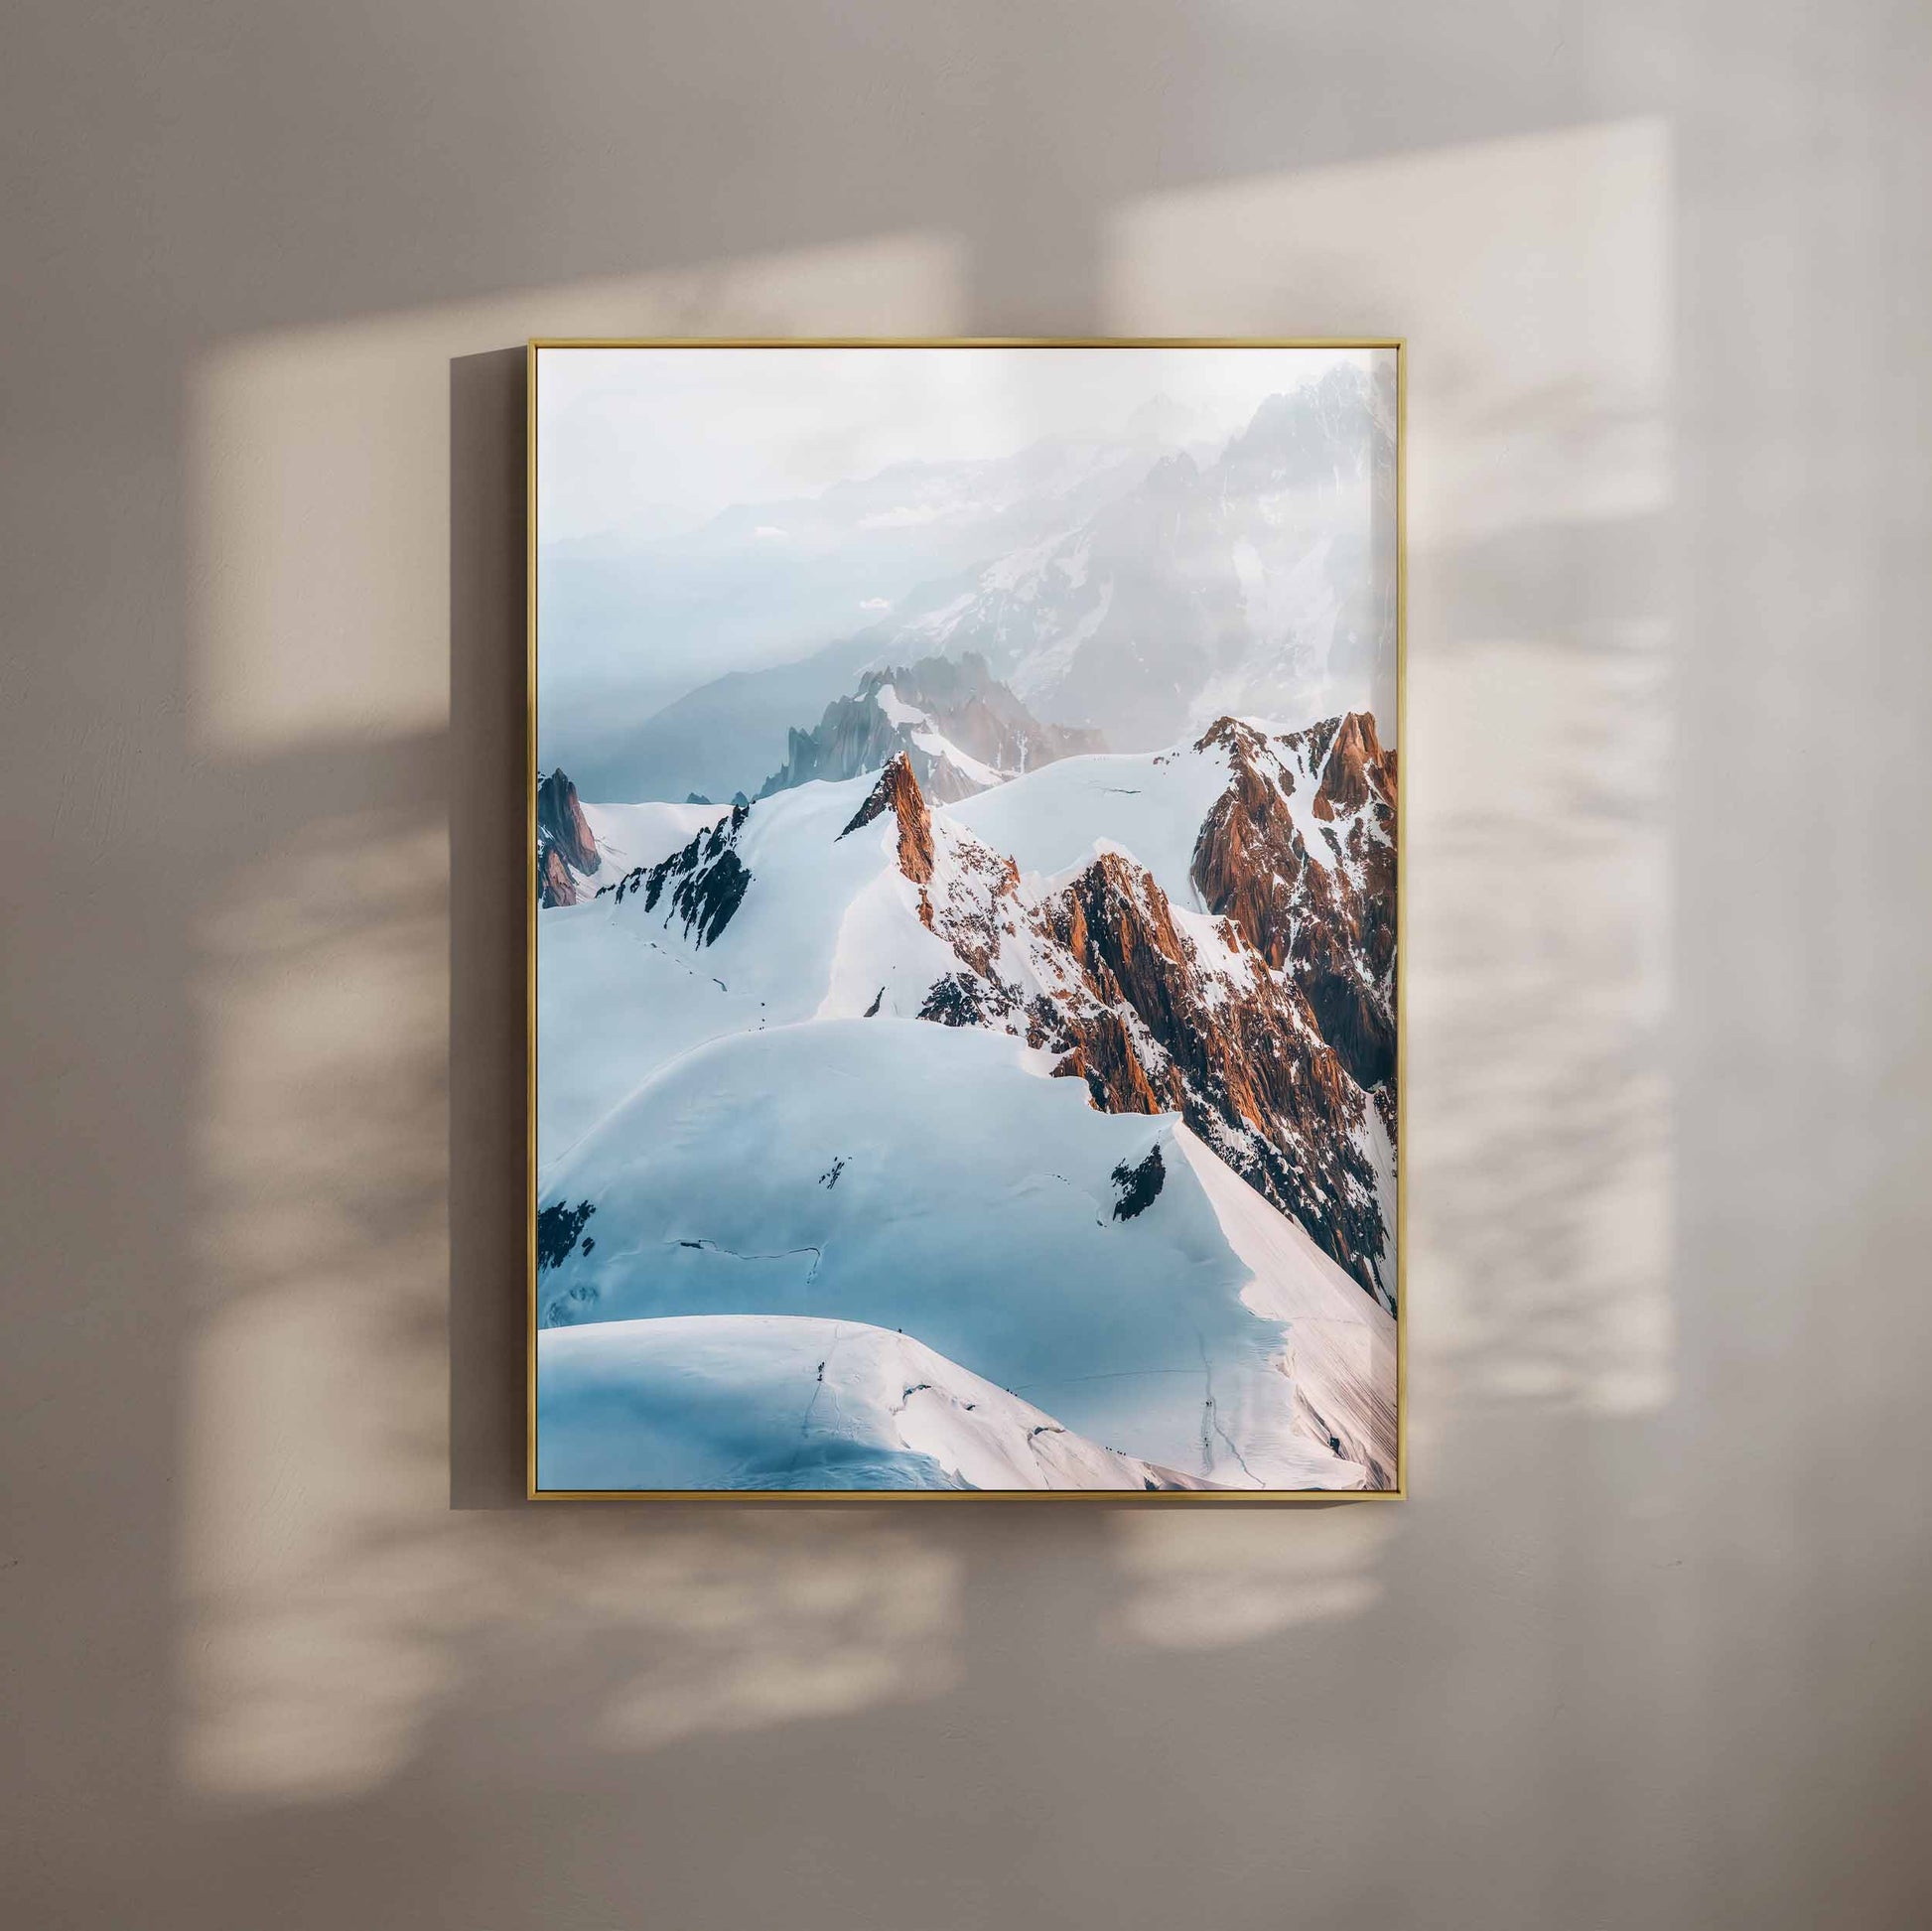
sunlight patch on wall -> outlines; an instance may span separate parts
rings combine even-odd
[[[1113,1615],[1111,1638],[1166,1649],[1217,1648],[1258,1639],[1286,1628],[1360,1614],[1374,1605],[1385,1587],[1375,1571],[1399,1524],[1388,1508],[1339,1505],[1316,1510],[1189,1513],[1181,1510],[1113,1514],[1114,1560],[1130,1592]]]
[[[1116,212],[1106,235],[1106,324],[1114,333],[1407,337],[1410,350],[1410,534],[1424,548],[1555,521],[1609,521],[1660,512],[1671,492],[1666,409],[1671,326],[1668,133],[1661,121],[1645,120],[1564,130],[1283,175],[1229,181],[1134,203]]]
[[[189,425],[195,733],[207,747],[261,751],[334,736],[370,740],[441,727],[448,719],[449,360],[519,345],[531,336],[943,334],[959,327],[962,247],[941,234],[906,234],[662,273],[574,284],[236,341],[206,359],[190,384]]]
[[[199,1166],[197,1337],[186,1360],[178,1765],[190,1789],[226,1802],[273,1805],[347,1796],[431,1757],[455,1780],[516,1783],[545,1773],[519,1741],[531,1699],[542,1707],[545,1734],[584,1754],[651,1748],[698,1733],[752,1729],[944,1691],[956,1672],[959,1559],[901,1519],[814,1511],[754,1516],[589,1509],[460,1512],[448,1508],[447,941],[443,831],[351,812],[320,819],[211,888],[200,928],[204,1085],[192,1110]]]
[[[1409,677],[1402,770],[1408,811],[1411,1452],[1421,1466],[1441,1454],[1484,1456],[1524,1402],[1620,1415],[1656,1407],[1670,1395],[1673,1336],[1668,1269],[1668,863],[1665,829],[1671,637],[1665,513],[1670,503],[1671,148],[1664,123],[1640,119],[1161,194],[1118,209],[1105,238],[1106,327],[1118,333],[1406,337],[1409,368]]]
[[[261,862],[216,883],[202,921],[198,1001],[205,1049],[199,1135],[197,1337],[184,1368],[184,1768],[199,1787],[263,1799],[356,1789],[386,1773],[413,1743],[423,1711],[457,1671],[449,1641],[472,1583],[460,1544],[432,1527],[443,1453],[446,1115],[440,1041],[446,1028],[443,827],[401,830],[355,813],[312,826]]]

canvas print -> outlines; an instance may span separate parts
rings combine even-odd
[[[534,1493],[1044,1491],[1213,1496],[1399,1490],[1398,1011],[1399,347],[1384,345],[537,345],[533,349]]]

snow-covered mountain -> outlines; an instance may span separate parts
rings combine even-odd
[[[898,827],[899,879],[889,891],[869,877],[858,898],[866,916],[842,928],[822,982],[794,938],[798,964],[759,1009],[766,1018],[803,1017],[802,993],[824,988],[814,1015],[861,1011],[1005,1030],[1051,1053],[1054,1074],[1084,1079],[1097,1103],[1117,1111],[1178,1110],[1215,1151],[1392,1308],[1394,1230],[1384,1209],[1394,1116],[1393,755],[1380,751],[1372,718],[1355,714],[1289,735],[1224,720],[1195,744],[1170,753],[1062,760],[935,815],[903,755],[886,769],[836,843],[888,813]],[[792,845],[804,808],[771,821],[743,808],[677,853],[605,888],[702,948],[719,941],[743,906],[782,905],[801,936],[825,905],[792,902],[798,879],[817,882],[829,868],[821,825]],[[843,786],[802,788],[821,810],[849,793]],[[913,920],[896,914],[893,898],[910,885]],[[777,876],[775,894],[752,894],[754,880]]]
[[[1040,1408],[1123,1474],[1278,1486],[1386,1485],[1394,1473],[1392,1060],[1378,1058],[1379,1028],[1392,1026],[1393,933],[1385,913],[1396,771],[1368,717],[1352,715],[1287,735],[1224,719],[1196,742],[1163,754],[1065,759],[934,811],[905,754],[875,777],[806,783],[718,815],[673,852],[599,882],[540,921],[540,1317],[545,1329],[742,1314],[904,1330],[945,1364],[918,1377],[956,1406],[975,1375]],[[874,1346],[828,1377],[859,1422],[805,1452],[771,1413],[728,1419],[716,1452],[780,1479],[778,1439],[823,1474],[858,1442],[867,1466],[918,1454]],[[772,1390],[797,1387],[798,1349],[763,1330],[705,1330],[703,1360],[737,1361]],[[934,1455],[939,1476],[977,1480],[956,1453]]]
[[[540,906],[573,904],[632,870],[640,860],[650,858],[716,823],[730,808],[701,802],[607,805],[582,803],[568,774],[560,768],[542,776],[537,787],[536,891]]]
[[[1151,406],[1122,444],[1045,444],[990,465],[903,466],[800,503],[746,509],[621,563],[574,563],[570,569],[642,573],[606,616],[577,608],[574,576],[545,563],[557,610],[544,623],[595,640],[594,658],[661,668],[676,636],[694,668],[719,654],[718,609],[730,607],[730,632],[768,640],[770,657],[690,686],[639,725],[615,723],[608,672],[585,699],[545,687],[547,745],[598,795],[726,795],[768,771],[787,731],[851,690],[860,674],[930,657],[977,654],[1039,720],[1099,731],[1113,747],[1156,750],[1228,714],[1300,719],[1365,707],[1392,679],[1395,642],[1395,402],[1391,378],[1343,363],[1306,387],[1267,398],[1240,433],[1220,447],[1187,433],[1173,407]]]
[[[1105,751],[1099,733],[1043,725],[992,674],[983,659],[970,653],[956,660],[930,656],[908,666],[875,670],[862,678],[856,695],[834,700],[814,731],[789,731],[786,763],[764,783],[760,797],[816,779],[842,779],[881,769],[897,757],[905,756],[924,794],[938,803],[961,799],[1061,758]]]
[[[1050,438],[997,459],[899,463],[809,496],[746,502],[690,528],[634,542],[606,537],[545,546],[539,574],[541,631],[573,640],[568,658],[553,652],[542,667],[545,756],[573,771],[592,797],[680,797],[693,788],[715,797],[757,784],[789,725],[816,714],[876,658],[890,629],[922,607],[920,587],[1077,525],[1138,482],[1167,448],[1154,431],[1173,427],[1151,417],[1114,439]],[[727,678],[715,677],[720,660],[736,664]]]
[[[1039,774],[1022,795],[976,797],[949,814],[1032,873],[1049,877],[1071,871],[1087,853],[1116,845],[1144,863],[1172,902],[1229,918],[1274,973],[1286,973],[1309,1002],[1318,1031],[1362,1090],[1385,1096],[1392,1112],[1395,1062],[1395,858],[1397,752],[1381,746],[1372,714],[1350,713],[1287,734],[1235,719],[1221,719],[1191,747],[1161,754],[1082,759]]]
[[[1336,366],[1309,388],[1267,399],[1241,434],[1204,467],[1183,451],[1156,464],[1140,483],[1078,523],[969,572],[882,641],[887,654],[974,651],[1042,717],[1101,729],[1112,744],[1153,748],[1224,714],[1309,716],[1334,701],[1358,705],[1394,666],[1395,429],[1393,392],[1353,364]]]

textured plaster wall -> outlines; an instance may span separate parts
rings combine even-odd
[[[13,1923],[77,1927],[1129,1926],[1914,1926],[1932,1917],[1932,1533],[1920,1489],[1928,1354],[1928,15],[1914,6],[1062,4],[25,3],[0,66],[4,579],[4,1889]],[[528,1509],[518,1497],[520,343],[529,333],[1404,333],[1412,340],[1411,1502],[1270,1513]]]

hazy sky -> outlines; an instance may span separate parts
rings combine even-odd
[[[538,530],[546,543],[612,531],[656,534],[667,510],[691,524],[730,505],[803,495],[905,460],[943,461],[1004,456],[1047,436],[1118,436],[1139,409],[1162,395],[1179,407],[1187,440],[1224,438],[1245,424],[1263,397],[1313,380],[1335,361],[1371,362],[1373,351],[1258,348],[1227,352],[1132,348],[909,348],[867,354],[831,349],[545,349],[539,354]]]

